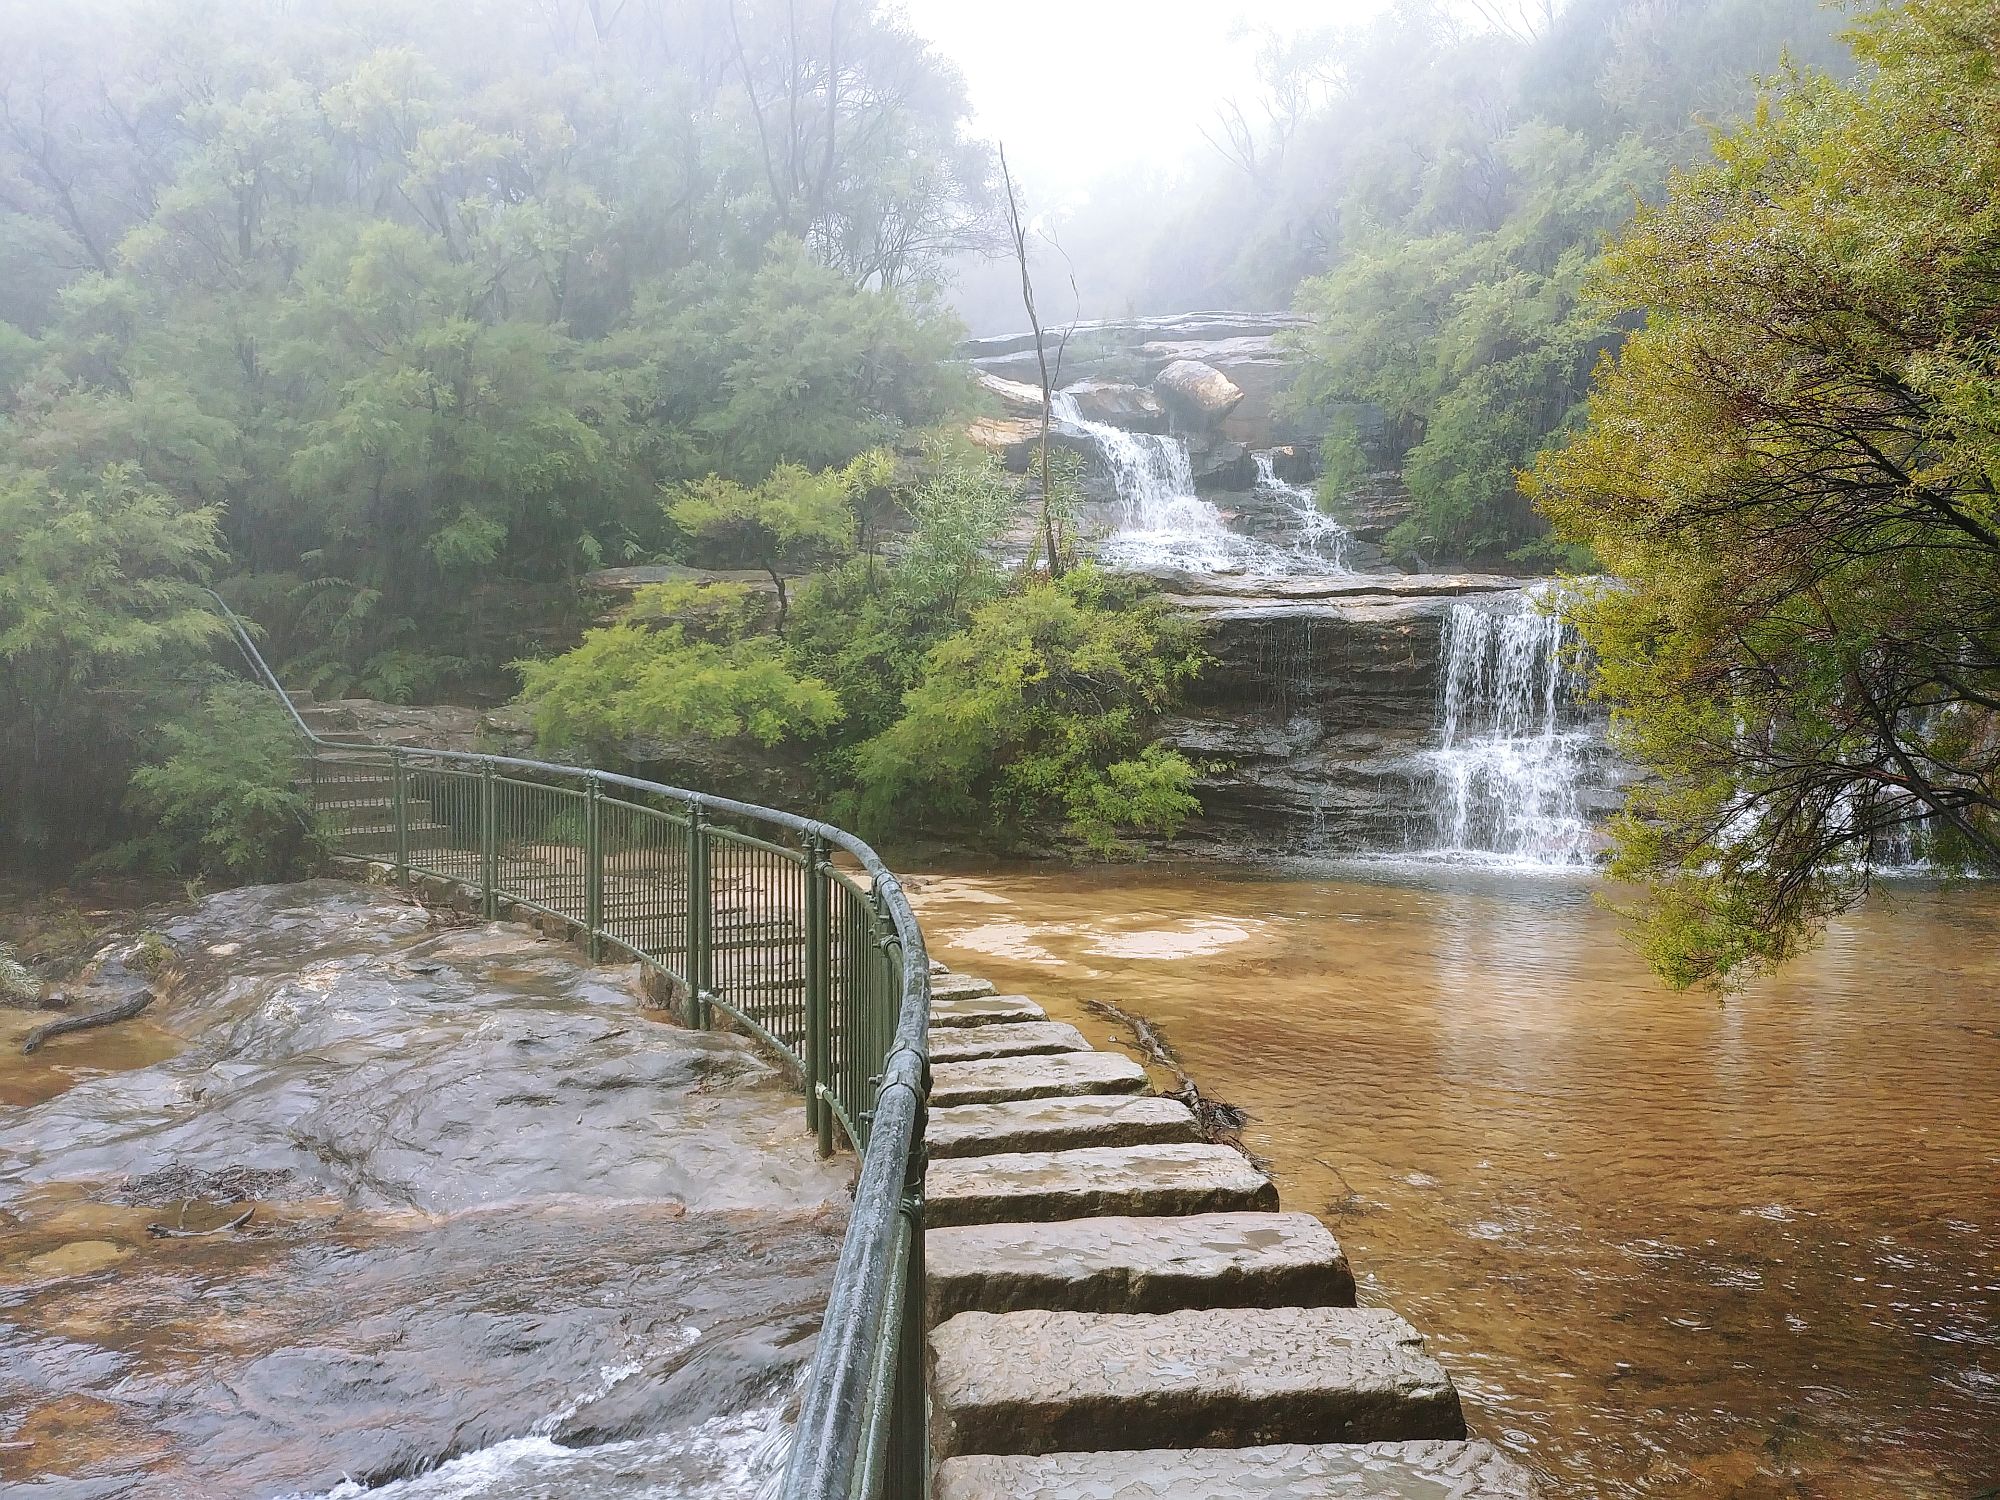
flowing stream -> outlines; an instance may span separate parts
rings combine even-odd
[[[1880,890],[1793,968],[1729,1002],[1665,993],[1630,952],[1587,873],[1538,877],[1441,866],[1399,871],[1368,866],[1256,871],[999,869],[919,881],[916,896],[934,954],[1038,998],[1100,1045],[1128,1040],[1081,1002],[1103,998],[1156,1023],[1205,1092],[1250,1111],[1245,1146],[1270,1162],[1287,1207],[1323,1216],[1352,1257],[1365,1301],[1393,1306],[1415,1324],[1462,1388],[1471,1426],[1543,1472],[1551,1500],[1972,1500],[2000,1481],[2000,889],[1899,884]]]

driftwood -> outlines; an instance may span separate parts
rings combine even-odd
[[[1178,1086],[1168,1094],[1191,1109],[1205,1138],[1244,1149],[1239,1134],[1248,1121],[1242,1109],[1204,1095],[1172,1050],[1160,1029],[1153,1023],[1105,1000],[1084,1000],[1083,1005],[1090,1012],[1128,1028],[1133,1034],[1138,1048],[1148,1063],[1172,1074]]]
[[[184,1227],[186,1210],[189,1205],[185,1201],[181,1209],[179,1225],[171,1226],[159,1223],[149,1223],[146,1227],[148,1233],[156,1237],[167,1238],[189,1238],[209,1236],[236,1231],[246,1225],[255,1212],[255,1204],[231,1220],[206,1230],[189,1230]]]
[[[152,989],[143,989],[129,999],[116,1005],[83,1015],[65,1017],[45,1024],[28,1033],[21,1046],[22,1054],[31,1054],[53,1037],[133,1018],[146,1009],[154,997]]]

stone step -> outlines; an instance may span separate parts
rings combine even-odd
[[[932,1226],[1063,1220],[1111,1213],[1147,1216],[1244,1211],[1271,1211],[1279,1207],[1276,1187],[1237,1150],[1211,1144],[1169,1144],[1001,1154],[941,1160],[930,1165],[925,1180],[926,1222]]]
[[[948,972],[934,973],[931,979],[931,990],[933,999],[953,999],[991,996],[996,993],[996,988],[991,981]]]
[[[337,853],[393,858],[397,847],[397,831],[393,824],[342,829],[336,832],[333,840]],[[444,824],[411,821],[406,830],[407,847],[412,850],[449,848],[452,841],[452,830]]]
[[[1175,1100],[1149,1095],[1082,1095],[1018,1100],[933,1109],[929,1113],[925,1140],[933,1160],[1018,1152],[1195,1142],[1203,1140],[1198,1122],[1188,1108]]]
[[[1052,1223],[994,1223],[929,1229],[925,1241],[928,1311],[932,1323],[969,1311],[1004,1313],[1035,1308],[1081,1312],[1160,1313],[1196,1308],[1354,1305],[1355,1283],[1339,1243],[1318,1219],[1298,1213],[1210,1213],[1161,1218],[1103,1216]]]
[[[1288,1444],[1226,1449],[1185,1449],[961,1457],[942,1463],[934,1479],[934,1500],[1160,1500],[1165,1496],[1197,1500],[1491,1500],[1537,1500],[1538,1490],[1530,1472],[1484,1441],[1420,1441],[1364,1444]]]
[[[965,1027],[1047,1020],[1044,1009],[1025,995],[961,996],[939,999],[934,990],[931,1009],[932,1028]]]
[[[1445,1370],[1423,1352],[1421,1336],[1393,1312],[1378,1308],[1233,1308],[1130,1315],[1049,1311],[960,1314],[932,1330],[931,1441],[937,1460],[968,1454],[1046,1454],[1086,1451],[1113,1439],[1130,1448],[1228,1448],[1280,1443],[1361,1443],[1466,1437],[1458,1396]]]
[[[314,812],[332,830],[359,829],[365,827],[394,826],[395,812],[392,799],[384,798],[318,802]],[[422,798],[405,798],[405,816],[412,825],[430,824],[432,809],[430,803]]]
[[[939,1108],[978,1103],[1072,1095],[1143,1093],[1149,1085],[1144,1069],[1128,1057],[1111,1053],[1088,1052],[1019,1058],[988,1059],[934,1065],[930,1105]]]
[[[1062,1023],[1040,1021],[1017,1023],[1001,1023],[972,1027],[933,1027],[929,1033],[929,1054],[934,1063],[967,1061],[982,1058],[1055,1054],[1090,1051],[1089,1043],[1075,1027]]]

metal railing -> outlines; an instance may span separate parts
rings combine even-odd
[[[635,959],[661,978],[687,1024],[708,1027],[720,1010],[772,1048],[794,1069],[822,1152],[842,1137],[862,1154],[854,1201],[823,1326],[807,1379],[781,1495],[786,1500],[919,1500],[928,1491],[923,1339],[923,1134],[928,1085],[929,961],[918,924],[898,881],[869,846],[839,828],[763,807],[606,772],[524,759],[329,738],[313,731],[262,657],[242,620],[211,595],[253,672],[280,697],[304,741],[304,772],[325,834],[337,854],[387,864],[399,882],[430,876],[476,896],[486,917],[528,910],[574,925],[596,959],[610,952]]]

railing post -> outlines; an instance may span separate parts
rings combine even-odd
[[[831,1083],[831,949],[826,866],[828,847],[824,838],[814,833],[805,839],[806,872],[805,905],[806,1104],[809,1126],[816,1132],[821,1156],[830,1156],[833,1149],[833,1114],[819,1090]]]
[[[690,988],[689,1023],[696,1028],[706,1029],[709,1023],[708,1004],[712,975],[711,931],[712,927],[712,895],[710,884],[707,825],[700,802],[689,802],[689,984]]]
[[[391,752],[393,785],[392,800],[394,830],[395,878],[399,884],[407,883],[409,872],[409,850],[405,754],[401,747],[392,747]]]
[[[498,912],[498,787],[494,767],[490,758],[482,758],[480,776],[480,821],[479,825],[481,876],[482,913],[486,921],[496,919]]]
[[[601,786],[593,774],[586,779],[584,849],[586,889],[585,904],[588,956],[593,965],[600,961],[602,948],[601,932],[603,913],[603,854],[601,840]]]

